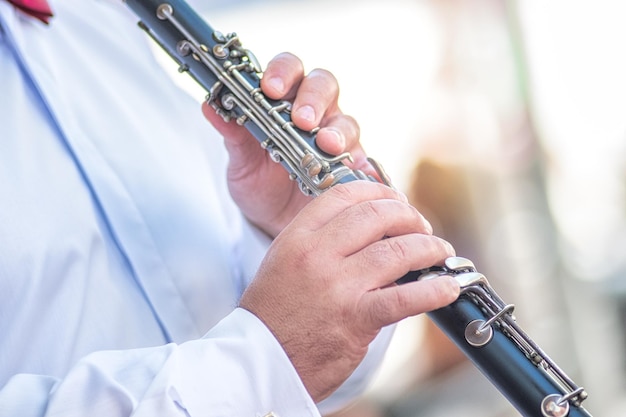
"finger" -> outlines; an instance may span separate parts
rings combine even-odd
[[[385,288],[368,292],[361,299],[362,312],[360,317],[365,328],[372,331],[397,322],[405,318],[437,309],[446,306],[457,299],[460,291],[459,283],[452,276],[442,276],[429,280],[413,282],[402,285],[395,285]]]
[[[338,155],[344,152],[349,152],[352,160],[344,160],[344,162],[349,168],[362,171],[367,175],[375,178],[379,181],[382,181],[378,174],[377,170],[371,164],[366,153],[362,147],[360,141],[360,128],[355,119],[340,112],[336,112],[336,114],[326,117],[322,121],[322,126],[316,136],[316,143],[321,150],[332,155]]]
[[[350,207],[366,201],[382,199],[389,199],[401,201],[406,203],[407,199],[405,195],[393,189],[382,184],[370,181],[359,180],[343,184],[338,184],[323,193],[304,208],[302,210],[298,216],[299,227],[310,230],[318,230],[335,218],[341,213]]]
[[[424,234],[428,235],[432,233],[432,228],[425,218],[413,207],[407,203],[392,199],[378,199],[360,202],[347,208],[332,219],[320,229],[321,233],[329,239],[342,242],[340,255],[349,256],[364,250],[371,246],[372,256],[380,251],[390,251],[389,245],[395,245],[396,239],[389,240],[393,237],[411,234]],[[389,241],[379,245],[375,244],[384,239]],[[400,247],[391,247],[400,251]]]
[[[206,101],[202,103],[202,111],[205,117],[224,137],[231,138],[236,141],[241,141],[248,140],[247,131],[235,123],[229,123],[223,120],[223,118],[217,113]]]
[[[302,81],[298,89],[297,94],[293,102],[291,117],[296,126],[304,130],[311,130],[317,127],[321,124],[323,118],[328,114],[333,114],[338,111],[338,107],[337,102],[339,94],[339,87],[336,78],[328,71],[321,69],[315,69],[308,74]]]
[[[351,153],[354,159],[356,148],[360,148],[359,142],[360,132],[360,128],[355,119],[349,116],[339,113],[322,121],[323,126],[318,132],[316,136],[316,143],[320,149],[332,155],[337,155],[347,151]],[[361,152],[364,158],[364,152]]]
[[[266,152],[262,152],[258,143],[247,130],[243,128],[236,123],[226,123],[205,101],[202,106],[202,110],[206,119],[221,133],[224,139],[224,143],[229,153],[230,157],[229,163],[231,172],[238,172],[242,176],[247,173],[254,174],[254,170],[267,156]]]
[[[455,255],[454,249],[447,241],[435,236],[415,233],[387,238],[377,241],[348,257],[347,261],[354,269],[361,271],[360,282],[361,288],[368,290],[385,287],[393,283],[411,271],[419,270],[436,265],[441,265],[445,259]]]
[[[294,55],[289,53],[281,53],[271,60],[268,64],[261,81],[261,87],[265,95],[271,99],[280,100],[284,99],[289,100],[294,97],[304,76],[304,68],[301,60]]]

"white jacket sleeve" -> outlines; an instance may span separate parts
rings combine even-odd
[[[0,416],[17,416],[28,417],[61,415],[65,417],[166,416],[248,416],[261,417],[273,412],[277,417],[300,416],[319,417],[319,413],[281,347],[263,324],[253,315],[242,309],[236,309],[216,326],[203,338],[178,345],[170,344],[164,346],[124,351],[104,351],[93,353],[77,363],[62,380],[46,376],[21,374],[13,377],[0,392]]]

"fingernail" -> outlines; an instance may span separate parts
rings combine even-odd
[[[315,112],[312,106],[308,105],[306,105],[299,108],[298,107],[297,113],[298,117],[310,122],[314,122],[315,120]]]
[[[276,92],[280,94],[284,94],[284,90],[285,88],[283,80],[279,77],[273,77],[266,80],[267,86],[268,86]]]

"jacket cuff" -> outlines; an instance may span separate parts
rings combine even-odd
[[[184,404],[191,415],[204,415],[204,410],[211,409],[211,415],[228,415],[261,417],[265,416],[288,417],[294,416],[311,417],[320,417],[319,411],[304,386],[292,364],[281,346],[266,326],[253,314],[241,308],[237,308],[207,333],[202,339],[181,344],[181,349],[189,351],[179,357],[190,362],[180,368],[193,374],[194,378],[180,378],[184,388],[181,392],[185,393]],[[210,377],[211,369],[220,369],[216,374],[227,376],[226,380]],[[198,369],[208,369],[205,378],[198,379]]]

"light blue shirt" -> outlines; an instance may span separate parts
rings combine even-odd
[[[0,416],[124,416],[129,414],[152,416],[262,416],[271,411],[282,417],[320,415],[284,352],[270,332],[255,316],[235,306],[270,242],[244,220],[229,197],[224,179],[226,156],[221,139],[201,115],[197,99],[188,96],[172,83],[152,56],[145,34],[136,27],[136,18],[120,0],[52,0],[55,15],[49,27],[25,16],[0,0],[0,388]],[[332,410],[362,390],[381,358],[391,332],[386,330],[375,342],[364,362],[336,395],[322,404]]]

